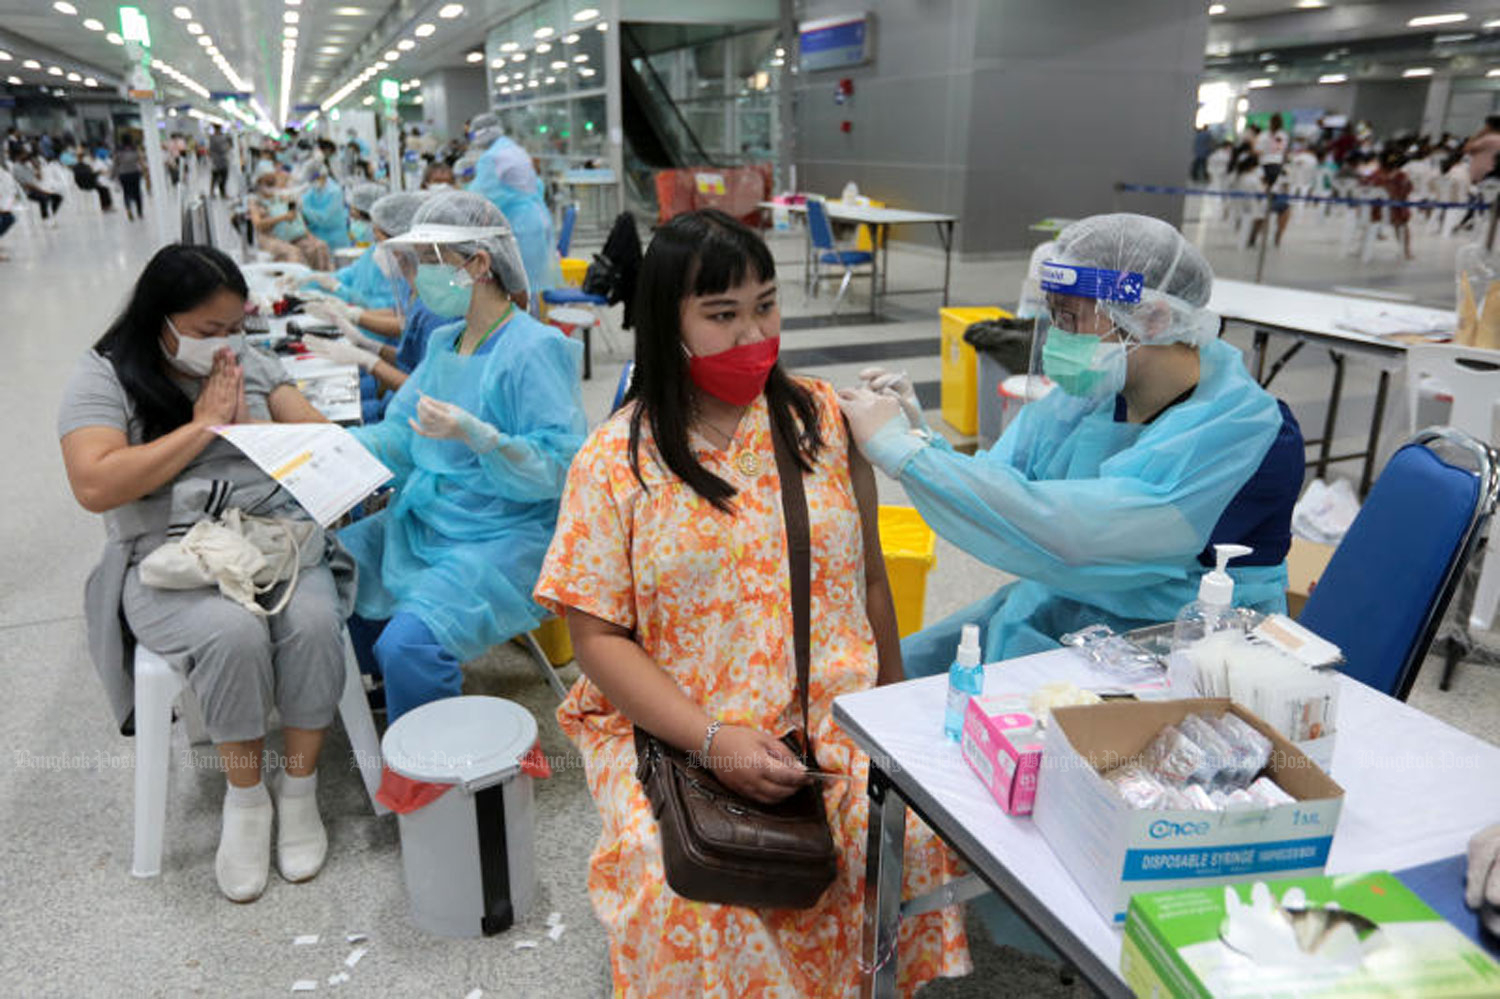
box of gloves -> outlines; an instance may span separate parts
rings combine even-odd
[[[1298,748],[1252,713],[1223,697],[1162,701],[1127,701],[1054,709],[1038,783],[1032,819],[1089,899],[1106,918],[1122,923],[1133,893],[1279,877],[1319,875],[1324,868],[1342,808],[1343,790]]]
[[[1500,965],[1430,908],[1395,876],[1381,873],[1295,879],[1137,894],[1130,903],[1121,955],[1121,975],[1138,996],[1187,996],[1217,999],[1336,999],[1379,996],[1388,999],[1475,999],[1500,995]]]

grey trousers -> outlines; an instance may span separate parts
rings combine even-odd
[[[282,612],[269,618],[256,616],[211,588],[178,591],[153,588],[140,582],[138,568],[131,568],[126,578],[122,601],[126,620],[139,643],[170,659],[185,658],[188,662],[187,679],[202,706],[208,731],[214,743],[255,740],[265,736],[270,711],[274,705],[285,727],[319,730],[331,724],[340,699],[345,676],[343,620],[332,572],[325,564],[301,570],[295,594]],[[281,585],[261,599],[269,607],[280,597]]]

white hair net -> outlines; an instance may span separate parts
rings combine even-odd
[[[1137,214],[1117,213],[1087,217],[1066,227],[1058,236],[1048,263],[1121,272],[1125,275],[1141,275],[1140,302],[1101,300],[1099,305],[1118,327],[1142,344],[1187,343],[1198,347],[1217,338],[1220,326],[1219,317],[1206,308],[1212,290],[1213,272],[1205,257],[1176,228],[1162,220]]]
[[[381,184],[370,182],[354,185],[348,196],[349,206],[368,215],[374,203],[388,193],[387,188]]]
[[[428,197],[427,192],[400,192],[383,196],[372,205],[369,212],[373,226],[388,236],[396,236],[404,233],[410,228],[414,215]]]
[[[440,245],[465,255],[471,255],[481,250],[488,252],[491,262],[490,270],[507,293],[525,292],[529,290],[520,248],[504,215],[490,201],[476,193],[456,190],[431,193],[412,218],[412,230],[427,226],[445,226],[457,229],[479,230],[481,234],[473,238],[464,238],[455,234],[442,240]]]
[[[503,135],[504,131],[498,115],[492,112],[486,112],[475,117],[470,124],[471,147],[482,152],[497,139]]]

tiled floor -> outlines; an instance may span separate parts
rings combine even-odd
[[[470,688],[513,698],[535,712],[556,774],[536,791],[541,901],[519,928],[491,940],[439,940],[415,931],[406,916],[395,821],[372,817],[341,735],[328,750],[320,792],[332,844],[328,868],[311,884],[291,886],[276,879],[260,902],[236,907],[218,897],[211,872],[223,779],[175,745],[164,874],[146,882],[129,877],[132,743],[113,732],[87,658],[80,605],[82,585],[103,540],[99,521],[75,505],[64,478],[52,424],[61,388],[77,358],[101,332],[150,252],[143,228],[72,197],[56,230],[27,219],[2,241],[14,260],[0,264],[0,304],[8,317],[0,389],[13,430],[3,441],[0,541],[11,556],[0,561],[0,669],[10,693],[0,705],[0,861],[5,891],[0,978],[15,995],[284,995],[296,978],[324,979],[343,966],[345,931],[367,932],[370,951],[341,989],[360,996],[462,996],[479,986],[489,995],[599,999],[609,991],[605,938],[584,893],[585,863],[599,826],[575,756],[551,719],[552,699],[515,648],[500,648],[470,669]],[[893,299],[885,323],[825,326],[811,321],[788,322],[783,346],[793,366],[844,386],[877,360],[906,369],[918,383],[938,382],[936,297]],[[1266,276],[1317,288],[1340,284],[1404,291],[1437,305],[1451,299],[1451,248],[1423,237],[1419,263],[1347,263],[1336,255],[1337,225],[1298,220]],[[976,939],[976,976],[930,987],[931,996],[1039,996],[1083,994],[1058,985],[1055,967]],[[1412,702],[1472,732],[1500,742],[1500,673],[1473,665],[1452,695],[1437,692],[1431,669],[1424,674]],[[942,541],[928,588],[926,618],[935,619],[989,593],[1007,577]],[[1014,298],[1025,261],[956,265],[952,299],[957,304],[1000,304]],[[1326,361],[1300,356],[1276,384],[1305,425],[1318,425],[1329,372]],[[828,310],[828,297],[808,301],[799,289],[801,246],[794,236],[775,239],[788,317],[812,317]],[[1221,274],[1251,274],[1254,254],[1233,249],[1225,228],[1210,219],[1188,231],[1202,238]],[[585,395],[591,420],[604,416],[624,361],[601,348]],[[897,249],[892,253],[893,287],[931,286],[941,277],[941,259]],[[1356,441],[1370,407],[1374,381],[1358,367],[1349,377],[1343,426]],[[543,919],[558,910],[569,928],[556,944],[544,938]],[[899,485],[881,481],[882,501],[904,503]],[[293,935],[320,933],[320,945],[294,948]],[[537,950],[514,950],[517,939],[540,940]],[[849,312],[866,305],[857,284]]]

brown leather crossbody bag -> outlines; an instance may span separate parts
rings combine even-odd
[[[636,727],[635,740],[638,757],[637,776],[642,783],[658,823],[667,883],[677,894],[695,901],[760,908],[809,908],[816,904],[837,875],[837,856],[822,797],[821,785],[814,781],[776,804],[761,804],[726,788],[694,754],[687,754]],[[810,529],[802,473],[792,455],[791,445],[774,426],[772,431],[787,536],[798,692],[802,715],[802,731],[790,733],[783,740],[804,763],[812,765],[808,727],[810,651]]]

